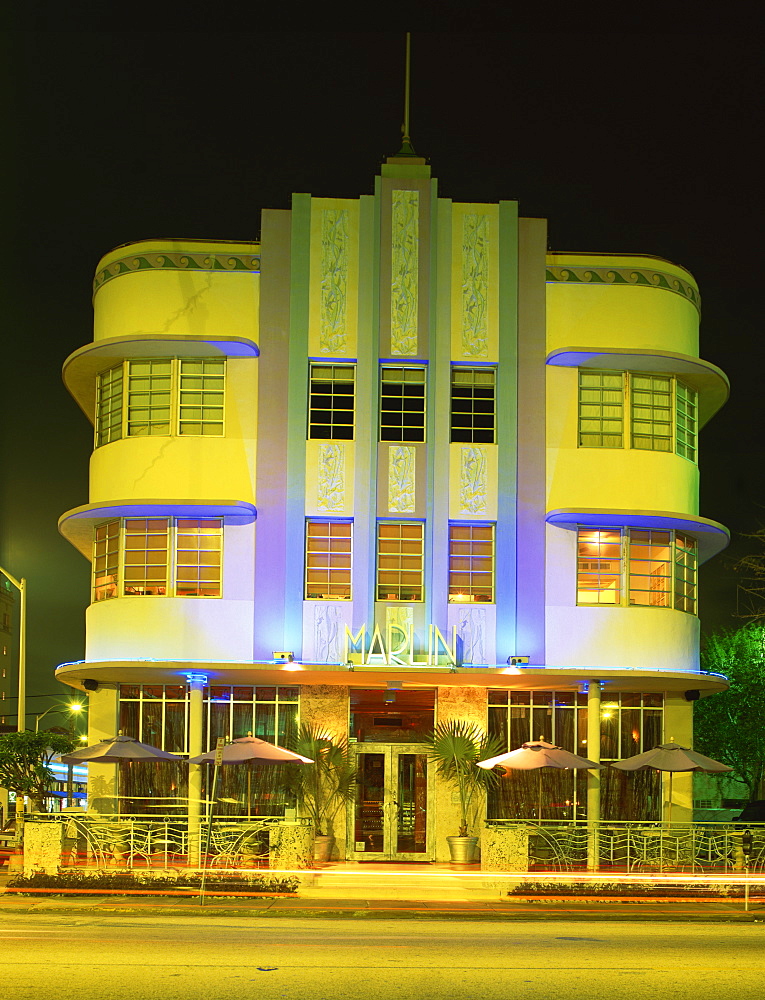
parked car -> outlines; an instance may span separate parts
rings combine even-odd
[[[735,817],[734,822],[758,823],[765,823],[765,800],[757,800],[748,802],[738,817]]]

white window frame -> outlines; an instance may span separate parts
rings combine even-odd
[[[465,365],[452,365],[450,377],[450,442],[457,443],[496,444],[497,397],[497,368],[490,366],[473,367]],[[476,395],[476,390],[486,389],[490,387],[492,391],[491,400],[491,428],[476,426],[476,417],[486,416],[477,412],[476,403],[484,398]],[[455,403],[458,399],[471,401],[470,410],[455,410]],[[455,424],[455,416],[469,416],[470,420],[469,425],[459,426]],[[455,387],[464,390],[470,389],[470,394],[458,398],[455,394]],[[491,382],[481,382],[476,379],[477,375],[491,375]],[[457,378],[461,373],[466,377],[469,373],[470,378],[465,377],[461,383]]]
[[[630,372],[580,368],[578,374],[577,448],[641,450],[657,451],[680,456],[696,465],[698,452],[698,392],[678,375],[662,372]],[[644,403],[640,398],[644,394],[657,395],[657,406]],[[583,385],[583,380],[600,378],[600,385]],[[651,380],[651,386],[635,385],[639,379]],[[582,441],[586,437],[600,439],[599,443]],[[583,425],[588,421],[599,426],[585,429]],[[667,405],[660,405],[661,396],[666,396]],[[586,398],[586,394],[597,394],[599,398]],[[649,427],[649,433],[641,433],[641,427]],[[607,394],[614,396],[618,393],[619,398],[606,398]],[[614,413],[604,412],[610,407]],[[618,378],[620,386],[613,384]]]
[[[385,363],[380,365],[379,380],[379,439],[382,443],[399,444],[409,444],[424,443],[427,438],[427,407],[428,375],[427,366]],[[421,416],[421,425],[418,419],[417,425],[406,425],[407,410],[404,404],[405,394],[402,390],[401,424],[383,426],[382,419],[384,410],[383,403],[385,398],[394,398],[384,392],[384,385],[407,385],[406,371],[417,372],[422,376],[411,380],[409,384],[422,386],[422,408],[416,411],[418,418]],[[388,371],[399,371],[403,373],[400,383],[392,379],[385,379],[384,374]],[[384,412],[398,414],[399,410],[388,409]],[[420,398],[418,394],[411,398]]]
[[[225,435],[225,410],[227,367],[225,358],[131,358],[99,373],[96,378],[95,447],[99,448],[119,439],[151,436],[218,437]],[[161,371],[142,373],[133,369],[146,364],[154,366],[169,365],[167,388],[139,389],[136,385],[141,378],[165,378]],[[184,379],[200,379],[215,382],[221,386],[184,387]],[[165,407],[152,407],[151,396],[166,393],[169,401]],[[139,397],[144,392],[148,403],[145,419],[138,419]],[[202,372],[184,371],[184,366],[202,364]],[[200,409],[200,419],[189,419],[188,412],[192,409]],[[213,364],[220,367],[219,371],[204,372],[204,366]],[[210,402],[212,393],[222,397],[221,402]],[[156,416],[156,409],[166,409],[166,416]],[[118,391],[110,392],[114,385],[119,385]],[[199,431],[191,431],[188,427],[198,427]],[[199,400],[188,397],[200,396]]]
[[[94,529],[91,602],[95,604],[108,600],[125,597],[156,598],[177,597],[201,600],[221,599],[223,595],[223,550],[224,522],[222,517],[181,518],[177,517],[132,517],[113,519],[96,525]],[[218,561],[197,561],[198,578],[202,584],[203,567],[215,566],[217,570],[216,594],[182,593],[183,585],[179,578],[179,570],[184,566],[194,565],[184,561],[181,554],[192,549],[179,547],[179,542],[186,533],[178,525],[188,521],[209,522],[209,532],[196,537],[212,537],[218,539],[218,546],[199,546],[197,552],[218,552]],[[136,552],[164,552],[165,562],[145,560],[134,564],[147,570],[152,566],[163,566],[165,575],[153,577],[148,571],[141,577],[128,576],[127,537],[139,538],[138,523],[142,521],[147,523],[146,534],[163,535],[164,545],[155,542],[154,547],[136,548]],[[116,573],[114,560],[106,559],[107,554],[112,555],[114,550],[107,543],[115,537],[118,541]],[[128,585],[134,588],[130,593],[125,592]],[[150,529],[149,522],[156,522]],[[113,528],[118,525],[116,536]]]
[[[425,552],[424,521],[390,520],[385,519],[377,521],[376,560],[376,601],[381,602],[412,603],[422,603],[425,598]],[[409,536],[409,546],[415,538],[418,544],[417,551],[405,551],[404,546],[407,538],[400,529],[398,536],[389,535],[386,539],[382,532],[384,527],[397,526],[401,529],[417,525],[419,532]],[[389,542],[399,541],[398,551],[381,552],[381,543],[384,539]],[[381,573],[396,573],[398,577],[396,583],[389,581],[381,582]],[[382,559],[398,556],[397,566],[381,566]],[[405,597],[401,594],[410,588],[420,592],[418,597]],[[404,582],[402,578],[404,574],[416,574],[419,580],[415,583],[408,580]],[[418,566],[405,565],[405,559],[418,560]]]
[[[322,600],[343,601],[352,600],[353,536],[353,522],[347,519],[309,518],[306,520],[304,596],[306,600]],[[348,543],[347,553],[341,549],[333,550],[333,539],[347,539]],[[311,556],[326,557],[326,566],[311,565]],[[310,579],[312,572],[326,572],[327,578],[323,585],[320,580]],[[320,525],[326,528],[326,534],[311,533],[311,525]],[[312,539],[325,540],[327,545],[322,549],[311,546]],[[333,574],[347,574],[347,584],[343,581],[333,580]],[[347,587],[347,594],[332,593],[333,588],[339,589]],[[334,557],[343,562],[347,561],[347,565],[332,565]],[[343,530],[332,532],[333,527],[347,529],[347,533]]]
[[[580,525],[577,530],[576,605],[580,607],[651,607],[676,610],[698,616],[698,545],[693,536],[676,529],[652,528],[610,528],[599,526]],[[582,544],[594,544],[593,540],[582,537],[584,533],[601,533],[618,534],[619,556],[616,570],[612,565],[602,567],[615,561],[613,553],[600,555],[600,548],[589,556],[582,552]],[[610,587],[585,589],[581,585],[581,581],[594,578],[617,582],[613,600],[607,599],[612,592]],[[663,547],[661,535],[668,535],[667,558],[653,558],[652,546]],[[639,557],[634,554],[638,547],[648,547],[648,555]],[[597,600],[581,600],[582,593],[597,595]],[[609,539],[603,542],[612,548],[616,541]],[[636,600],[634,595],[646,595],[646,600]],[[637,533],[648,533],[648,539],[641,539]]]
[[[309,364],[308,409],[308,422],[307,435],[309,440],[330,441],[335,440],[340,441],[353,440],[355,436],[356,391],[356,367],[354,363],[326,362],[311,362]],[[323,395],[327,395],[331,398],[329,408],[314,405],[314,400]],[[350,414],[349,423],[334,423],[335,414]],[[330,390],[325,394],[314,388],[315,383],[327,382]],[[351,393],[335,393],[335,385],[350,385]],[[329,413],[329,422],[324,422],[314,419],[314,415],[323,412]],[[335,373],[339,371],[350,371],[350,377],[344,379]],[[339,405],[350,399],[350,406]],[[321,433],[323,428],[329,433]],[[349,433],[336,433],[343,430]]]
[[[495,603],[496,527],[493,522],[449,522],[448,531],[448,603],[474,603],[491,604]],[[474,529],[489,529],[490,539],[478,539],[473,537]],[[453,533],[459,529],[469,529],[470,535],[466,538],[456,538]],[[468,577],[467,586],[452,581],[458,576]],[[463,553],[454,551],[454,547],[461,544],[468,547],[468,551]],[[468,563],[467,568],[459,568],[456,564],[459,560]],[[488,577],[488,587],[481,586],[480,582]],[[481,561],[488,562],[488,569],[481,569]],[[488,601],[481,600],[484,594],[488,594]]]

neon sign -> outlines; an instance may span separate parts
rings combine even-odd
[[[428,647],[426,656],[414,653],[414,628],[412,624],[405,626],[388,622],[384,636],[376,623],[368,643],[366,623],[355,633],[345,624],[344,653],[345,662],[356,663],[363,665],[398,666],[421,666],[460,665],[461,657],[458,653],[458,639],[456,626],[452,627],[451,645],[449,645],[438,627],[432,623],[428,627]]]

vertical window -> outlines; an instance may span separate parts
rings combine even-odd
[[[305,595],[306,599],[325,599],[348,600],[351,596],[351,560],[352,522],[308,520],[306,530],[306,576]]]
[[[94,602],[121,595],[141,596],[221,597],[223,518],[192,519],[146,518],[129,518],[122,521],[116,520],[97,526],[94,533],[93,564]]]
[[[223,435],[225,361],[221,359],[188,359],[180,361],[179,414],[179,434],[184,435],[210,436]]]
[[[312,364],[310,368],[309,418],[308,437],[312,439],[354,439],[354,407],[355,371],[353,365],[334,365]]]
[[[697,575],[697,545],[695,539],[676,532],[675,541],[675,582],[674,605],[675,609],[692,614],[696,613]]]
[[[99,447],[125,436],[169,435],[222,436],[224,431],[225,359],[145,359],[129,361],[97,375],[96,425],[95,446]],[[125,369],[127,373],[127,413],[123,405]]]
[[[100,446],[121,438],[123,427],[123,366],[121,365],[100,373],[97,378],[96,425],[95,447]]]
[[[658,607],[671,607],[671,533],[667,531],[641,530],[632,529],[629,533],[629,604],[634,605],[644,605]]]
[[[676,453],[695,463],[697,452],[697,392],[678,380],[676,384]]]
[[[620,448],[626,446],[636,449],[673,452],[695,463],[697,455],[697,392],[673,376],[643,373],[604,372],[579,370],[579,446],[584,447],[601,447]],[[624,399],[628,391],[630,400],[630,433],[626,443],[624,439]]]
[[[672,452],[672,379],[668,377],[635,374],[630,376],[631,392],[632,448]]]
[[[619,529],[590,529],[580,528],[578,535],[578,562],[577,603],[581,605],[595,604],[608,605],[617,605],[621,603],[621,533]]]
[[[170,360],[162,359],[149,359],[128,362],[128,395],[127,432],[129,436],[166,435],[171,434],[171,409],[172,365]]]
[[[176,574],[175,595],[181,597],[221,597],[221,569],[222,523],[220,517],[210,519],[178,519],[176,531]]]
[[[131,518],[124,521],[124,543],[125,547],[123,593],[128,596],[163,596],[167,594],[168,578],[168,543],[169,519]]]
[[[423,524],[415,522],[378,522],[377,601],[421,601],[423,597]]]
[[[465,368],[453,368],[451,386],[451,442],[495,443],[495,369],[482,367],[477,369]]]
[[[579,370],[579,445],[586,447],[619,448],[623,447],[624,398],[623,375],[619,372]]]
[[[95,527],[93,566],[93,600],[96,602],[116,597],[118,592],[120,527],[120,520],[114,520]]]
[[[385,366],[381,370],[380,427],[380,440],[398,442],[423,442],[425,438],[425,399],[426,375],[424,367],[411,368]]]
[[[494,526],[485,524],[477,525],[449,524],[449,602],[494,602]]]

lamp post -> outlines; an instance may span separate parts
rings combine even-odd
[[[56,705],[50,707],[35,717],[35,732],[39,732],[39,723],[42,718],[50,712],[58,712],[63,713],[67,711],[71,713],[79,713],[83,708],[82,704],[77,703],[73,703],[65,707],[61,707]],[[74,719],[70,719],[70,726],[73,736],[74,734]]]
[[[25,691],[26,683],[26,581],[23,577],[18,580],[0,565],[0,571],[20,593],[19,657],[17,723],[18,732],[26,730],[26,695]]]
[[[35,717],[35,733],[39,732],[39,724],[41,719],[50,712],[54,712],[63,713],[67,711],[70,713],[70,733],[73,738],[75,734],[75,716],[82,711],[83,707],[82,703],[71,703],[67,706],[63,707],[56,705],[50,707]],[[73,773],[73,765],[69,764],[67,770],[67,800],[69,809],[73,806],[74,802]]]

